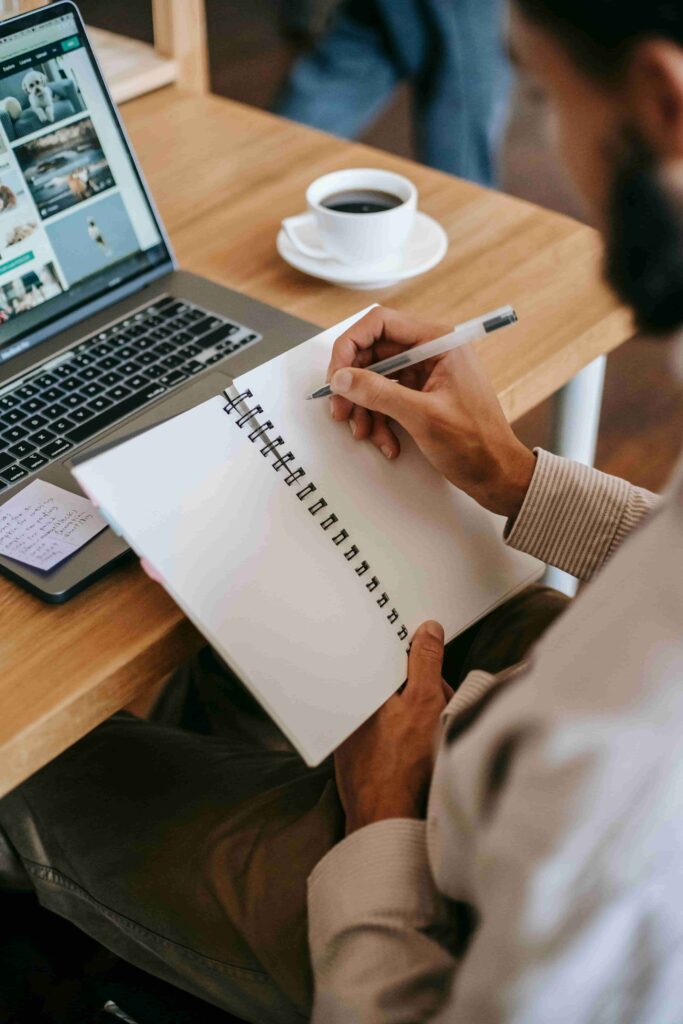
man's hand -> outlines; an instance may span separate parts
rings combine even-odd
[[[391,818],[420,818],[424,816],[428,789],[432,773],[436,732],[439,718],[453,692],[441,677],[444,648],[444,631],[437,622],[427,622],[417,630],[411,646],[407,683],[401,692],[393,696],[336,751],[335,760],[338,791],[346,814],[347,834],[374,822]]]
[[[365,371],[365,366],[450,332],[450,326],[442,324],[428,325],[388,309],[377,307],[341,336],[334,344],[328,377],[333,392],[332,416],[339,421],[347,420],[356,440],[369,440],[390,460],[400,455],[400,443],[391,425],[392,419],[403,426],[436,469],[485,508],[512,518],[519,512],[534,471],[535,457],[516,437],[504,416],[496,395],[471,345],[402,371],[397,382]]]

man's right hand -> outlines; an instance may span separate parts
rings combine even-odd
[[[520,442],[508,424],[494,390],[471,344],[408,369],[398,375],[398,382],[371,373],[363,367],[450,332],[449,325],[428,325],[384,307],[376,307],[336,341],[327,377],[336,396],[331,399],[333,417],[340,421],[347,420],[356,440],[370,440],[390,460],[400,455],[400,443],[390,423],[394,420],[410,434],[433,466],[455,485],[470,495],[482,506],[498,514],[514,518],[518,514],[535,469],[534,454]]]

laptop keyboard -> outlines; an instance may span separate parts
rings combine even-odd
[[[262,338],[246,327],[210,313],[193,304],[164,297],[83,342],[0,391],[0,491],[38,471],[73,448],[139,410],[227,356]]]

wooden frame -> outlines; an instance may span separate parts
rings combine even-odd
[[[149,0],[152,4],[155,42],[154,46],[97,28],[90,28],[89,32],[109,86],[117,103],[122,103],[157,89],[174,83],[185,90],[200,94],[208,93],[210,86],[209,64],[205,0]],[[23,0],[22,10],[29,11],[45,5],[48,0]]]

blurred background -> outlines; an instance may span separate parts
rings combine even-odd
[[[582,219],[583,213],[549,143],[551,128],[544,100],[533,84],[509,69],[496,33],[506,14],[503,0],[346,0],[205,0],[211,87],[215,93],[246,104],[282,112],[316,126],[354,136],[374,146],[467,176],[562,213]],[[636,338],[609,357],[597,465],[651,489],[661,489],[677,455],[679,438],[683,433],[683,393],[670,368],[670,349]],[[80,6],[89,25],[152,43],[154,0],[80,0]],[[529,445],[549,443],[549,406],[547,402],[517,424],[518,432]],[[465,123],[457,102],[464,94],[474,105],[474,124]],[[420,43],[421,19],[409,11],[429,12],[429,30]],[[463,27],[468,31],[467,45],[477,52],[468,65],[463,55]],[[476,144],[495,153],[495,166],[489,169]],[[481,144],[482,122],[487,120],[492,146]],[[469,74],[455,88],[459,60]],[[487,96],[477,93],[488,82],[495,93]],[[467,159],[463,154],[468,134],[473,148]]]

